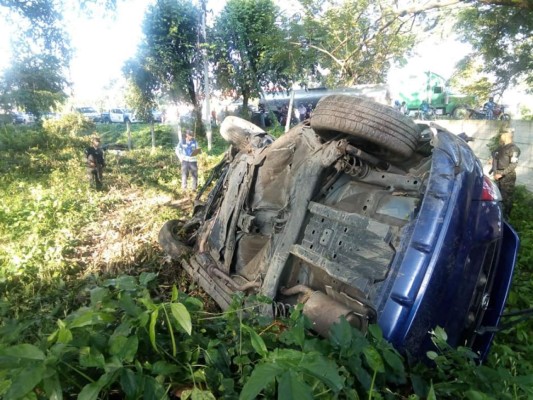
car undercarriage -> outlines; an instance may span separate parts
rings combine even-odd
[[[465,142],[437,126],[419,125],[390,108],[363,98],[337,95],[322,99],[311,118],[275,140],[256,126],[235,117],[228,117],[221,126],[221,132],[232,145],[219,165],[213,170],[212,187],[205,200],[198,203],[190,221],[168,221],[160,232],[159,241],[166,252],[180,261],[183,267],[223,309],[228,307],[235,292],[258,293],[273,299],[272,315],[285,313],[299,303],[303,304],[303,312],[311,321],[313,330],[326,337],[332,325],[343,317],[353,326],[364,331],[370,323],[379,323],[387,339],[411,353],[417,353],[429,347],[428,331],[438,325],[455,331],[450,335],[455,344],[473,345],[481,324],[497,323],[507,294],[512,268],[499,267],[498,261],[504,236],[503,222],[497,192],[491,199],[482,200],[485,181],[479,163]],[[483,319],[490,308],[499,309],[490,322]],[[483,260],[471,261],[473,251],[485,254]],[[495,288],[494,282],[498,269],[506,271]],[[490,302],[490,293],[497,289],[504,292]],[[486,353],[488,344],[478,350]],[[464,211],[454,211],[454,207],[463,207]]]

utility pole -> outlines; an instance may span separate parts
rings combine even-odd
[[[207,12],[206,4],[206,0],[201,0],[202,10],[202,20],[201,20],[203,40],[203,45],[204,45],[202,50],[204,67],[204,80],[205,102],[205,118],[204,122],[206,127],[206,133],[208,144],[208,150],[210,151],[212,147],[212,137],[211,120],[210,101],[209,78],[209,70],[207,52],[206,18]]]

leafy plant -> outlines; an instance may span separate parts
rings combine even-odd
[[[316,336],[298,305],[287,318],[273,319],[263,312],[273,305],[269,299],[238,294],[227,311],[219,312],[191,280],[186,279],[177,265],[163,255],[155,240],[163,221],[187,213],[188,196],[179,191],[178,168],[171,144],[163,144],[152,153],[145,124],[132,126],[135,149],[121,154],[107,154],[106,192],[88,191],[82,154],[87,138],[32,127],[24,136],[8,128],[0,133],[7,147],[0,149],[0,239],[4,245],[0,248],[0,397],[6,399],[117,398],[200,398],[215,399],[280,398],[452,399],[531,398],[533,369],[530,320],[519,321],[498,334],[486,364],[478,365],[477,355],[466,348],[453,349],[446,344],[446,334],[439,328],[433,332],[436,350],[428,354],[427,364],[412,365],[387,342],[377,326],[370,326],[365,335],[343,320],[332,328],[328,340]],[[531,307],[533,292],[530,284],[532,249],[533,196],[523,187],[517,187],[511,221],[521,238],[521,248],[508,306],[509,313]],[[225,144],[217,138],[213,150],[199,156],[204,180],[225,149]],[[97,126],[105,142],[124,142],[124,125]],[[171,128],[161,127],[160,140],[173,140]]]

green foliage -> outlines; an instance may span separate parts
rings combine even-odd
[[[332,327],[328,340],[314,335],[300,305],[286,318],[273,320],[262,312],[272,306],[269,299],[236,295],[227,312],[206,312],[207,304],[183,290],[198,292],[193,283],[176,282],[180,269],[172,263],[166,272],[164,257],[151,234],[141,229],[147,226],[156,233],[164,220],[183,216],[186,211],[166,207],[136,208],[132,189],[142,190],[142,198],[152,199],[176,192],[178,168],[173,151],[174,132],[167,126],[159,127],[157,151],[151,152],[147,125],[135,124],[131,127],[135,150],[119,155],[107,154],[108,169],[103,177],[108,193],[90,192],[86,187],[82,154],[88,136],[68,135],[63,128],[52,129],[4,127],[0,133],[0,197],[0,241],[4,244],[0,250],[0,397],[5,399],[102,398],[191,398],[222,399],[285,398],[412,399],[523,399],[532,397],[531,322],[527,320],[498,334],[486,365],[478,365],[476,355],[466,348],[452,349],[446,342],[446,333],[438,328],[432,333],[436,348],[428,354],[428,364],[410,365],[383,337],[379,327],[371,325],[365,335],[343,320]],[[531,307],[533,295],[529,277],[531,273],[533,196],[523,187],[517,188],[511,222],[521,235],[522,245],[508,306],[510,311]],[[83,230],[100,217],[117,227],[108,231],[121,236],[137,231],[143,244],[134,255],[125,252],[124,242],[116,259],[104,261],[109,273],[98,272],[74,256],[79,252],[91,252],[110,237],[94,231],[97,240],[88,243]],[[201,182],[227,147],[216,134],[213,152],[200,155]],[[124,125],[97,126],[105,143],[125,143]],[[129,205],[118,221],[116,205],[123,202]],[[126,201],[119,197],[120,191],[128,194]],[[134,236],[125,236],[125,242],[131,242]]]
[[[461,93],[472,95],[479,99],[482,103],[492,95],[493,88],[493,84],[488,77],[483,75],[481,66],[473,57],[467,57],[458,63],[456,71],[450,80],[450,85],[455,88]]]
[[[428,382],[432,382],[431,387],[438,399],[449,399],[463,398],[472,399],[505,399],[528,398],[533,394],[533,375],[521,375],[515,370],[510,370],[501,365],[492,367],[487,365],[478,365],[477,360],[478,356],[469,349],[464,347],[452,348],[447,344],[447,334],[440,328],[436,328],[432,333],[432,339],[436,347],[435,351],[428,352],[428,358],[435,364],[433,369],[419,364],[413,371],[412,379],[419,388],[419,394],[426,396],[430,389]]]
[[[55,109],[64,102],[67,96],[65,91],[68,83],[64,72],[68,67],[71,55],[69,41],[62,22],[62,6],[57,2],[46,0],[37,0],[32,2],[0,1],[0,10],[4,25],[9,26],[16,34],[12,35],[10,53],[3,54],[10,62],[10,66],[0,73],[0,107],[6,110],[16,108],[32,113],[37,117],[48,111]]]
[[[397,2],[385,0],[375,1],[348,1],[340,3],[333,1],[300,0],[305,10],[301,26],[294,26],[301,39],[294,44],[302,47],[307,57],[313,60],[317,66],[329,70],[329,74],[322,76],[315,70],[316,78],[331,87],[364,84],[384,83],[389,69],[395,63],[402,63],[406,54],[413,48],[416,38],[413,26],[422,22],[422,15],[418,13],[401,15],[397,13]]]
[[[533,38],[531,34],[533,27],[533,12],[530,7],[522,7],[520,2],[513,4],[486,4],[482,2],[474,1],[475,6],[465,8],[460,12],[456,26],[461,36],[473,46],[475,53],[483,59],[482,70],[487,74],[496,76],[496,81],[493,89],[493,93],[501,94],[511,85],[526,81],[529,87],[533,86],[533,61],[531,57],[533,50]]]
[[[43,124],[44,131],[54,135],[65,137],[69,136],[74,137],[86,136],[94,132],[96,129],[95,123],[85,118],[79,113],[64,114],[60,119],[49,119],[44,121]]]
[[[198,47],[198,37],[200,29],[200,10],[190,2],[185,0],[161,0],[149,6],[143,22],[143,37],[137,51],[136,57],[125,65],[124,70],[134,85],[136,93],[132,94],[131,100],[145,113],[153,106],[156,94],[166,96],[175,104],[182,102],[190,104],[194,107],[199,129],[202,125],[201,120],[200,103],[195,82],[201,80],[203,68],[199,68],[201,53]]]
[[[287,73],[291,65],[292,48],[287,46],[282,30],[276,26],[276,18],[279,12],[277,7],[272,0],[251,1],[247,0],[229,0],[220,14],[216,19],[212,34],[213,38],[213,55],[217,85],[220,89],[233,96],[242,95],[244,109],[248,104],[248,100],[253,97],[259,98],[263,87],[270,85],[288,87],[291,80]]]
[[[524,120],[531,121],[533,120],[533,110],[532,110],[526,106],[521,106],[520,109],[520,119]]]
[[[67,96],[65,92],[66,82],[65,78],[61,75],[61,62],[56,56],[48,55],[32,55],[13,61],[10,67],[4,71],[0,79],[0,106],[4,109],[18,108],[31,113],[38,117],[44,113],[56,109],[66,100]]]

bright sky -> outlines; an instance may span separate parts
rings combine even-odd
[[[116,17],[88,19],[71,17],[66,18],[70,23],[69,29],[72,36],[72,44],[76,51],[72,64],[70,78],[74,84],[73,93],[78,102],[86,102],[97,98],[113,79],[121,80],[121,69],[124,62],[135,54],[137,45],[141,35],[141,26],[144,13],[151,0],[129,0],[125,2],[119,2]],[[407,67],[399,71],[394,69],[389,76],[393,79],[403,74],[431,70],[447,78],[451,75],[454,65],[468,50],[467,46],[452,40],[438,43],[431,42],[423,44],[417,48],[418,56],[412,58]],[[0,27],[0,54],[7,54],[8,38],[4,31],[7,27]],[[215,13],[223,6],[224,1],[218,0],[211,0],[208,7],[214,9]],[[5,57],[0,57],[0,68],[4,67]]]
[[[122,67],[125,61],[135,54],[141,35],[141,26],[145,9],[151,1],[143,0],[130,0],[125,3],[119,1],[116,17],[103,19],[72,19],[70,30],[72,39],[72,45],[77,50],[71,66],[71,79],[74,84],[73,95],[81,101],[96,98],[113,79],[120,80],[122,75]]]

